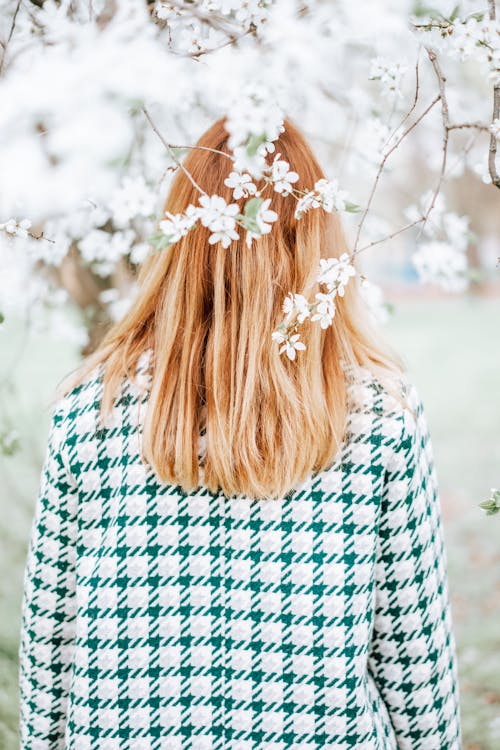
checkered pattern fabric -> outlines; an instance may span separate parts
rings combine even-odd
[[[145,391],[128,380],[105,429],[97,421],[102,382],[98,371],[61,400],[54,409],[26,563],[20,650],[21,750],[303,750],[457,750],[461,747],[455,650],[447,588],[446,561],[432,450],[421,401],[413,385],[408,389],[415,418],[362,369],[351,381],[348,431],[333,467],[317,474],[279,500],[264,501],[212,493],[203,488],[187,495],[180,487],[159,482],[140,458],[141,419],[146,401],[150,351],[139,362],[139,377]]]

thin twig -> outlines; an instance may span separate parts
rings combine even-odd
[[[12,19],[10,30],[6,41],[3,47],[2,55],[0,61],[0,76],[3,71],[3,69],[6,57],[7,48],[12,38],[15,28],[17,17],[21,4],[21,0],[18,0]]]
[[[366,250],[374,246],[390,240],[406,231],[411,228],[417,225],[426,220],[426,216],[422,216],[392,233],[391,234],[377,240],[373,241],[366,245],[360,248],[355,250],[351,253],[351,258]]]
[[[204,195],[208,194],[200,187],[175,153],[172,146],[167,142],[152,119],[148,111],[144,106],[142,110],[151,127],[158,137],[168,152],[174,162],[181,170],[189,180],[193,186],[197,190]]]
[[[500,176],[497,170],[496,164],[497,146],[497,139],[495,133],[491,132],[489,149],[488,162],[489,173],[493,184],[498,188],[500,188]],[[493,101],[492,122],[499,118],[500,114],[500,84],[495,84],[493,91]],[[496,11],[495,0],[488,0],[489,17],[492,22],[496,21]]]
[[[413,103],[408,111],[399,124],[391,133],[384,144],[384,148],[390,143],[392,139],[403,125],[405,124],[414,111],[417,105],[420,89],[419,73],[420,57],[420,48],[419,48],[416,62],[415,67],[415,91]]]
[[[218,154],[228,158],[232,160],[232,156],[228,153],[221,150],[204,146],[196,145],[192,146],[184,145],[178,145],[170,144],[170,148],[176,149],[203,150]]]
[[[435,73],[437,79],[440,99],[441,103],[441,115],[443,132],[442,153],[441,167],[438,181],[429,206],[424,216],[424,218],[418,237],[424,231],[428,218],[434,207],[445,177],[447,161],[450,125],[449,116],[449,110],[446,89],[446,79],[442,71],[435,51],[431,48],[426,48],[427,54]]]
[[[440,95],[438,95],[427,107],[422,113],[403,133],[392,146],[384,155],[380,163],[372,188],[369,198],[358,227],[356,237],[354,248],[354,253],[357,250],[362,229],[369,211],[371,207],[378,184],[386,163],[390,155],[398,148],[401,143],[407,136],[426,116],[440,99]]]
[[[225,34],[235,42],[238,37],[238,32],[236,32],[234,27],[227,23],[225,19],[218,16],[212,12],[204,11],[196,3],[185,3],[178,0],[169,0],[169,5],[177,9],[181,13],[197,19],[205,23],[215,29]]]
[[[189,58],[196,60],[201,57],[214,53],[229,46],[233,46],[241,39],[250,34],[255,34],[255,30],[253,28],[249,28],[237,36],[232,36],[224,42],[217,46],[216,47],[204,48],[194,52],[184,51],[180,51],[173,48],[169,48],[170,52],[178,57]]]
[[[464,129],[476,129],[482,131],[490,132],[490,128],[486,123],[478,122],[468,122],[464,123],[452,124],[447,127],[449,131],[453,130]]]

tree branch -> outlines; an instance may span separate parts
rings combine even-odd
[[[7,48],[12,38],[15,28],[17,17],[21,4],[21,0],[18,0],[14,12],[12,19],[11,25],[7,40],[3,46],[2,55],[0,61],[0,75],[2,74],[6,57]]]
[[[463,123],[452,124],[447,127],[449,131],[453,130],[464,129],[475,129],[486,132],[490,133],[490,128],[486,123],[478,122],[467,122]]]
[[[420,229],[419,236],[423,232],[430,214],[434,207],[445,177],[447,161],[450,126],[448,101],[446,91],[446,79],[441,69],[436,53],[433,49],[425,47],[427,54],[435,73],[438,82],[439,96],[441,103],[441,114],[443,133],[442,152],[441,167],[438,182],[435,189],[429,206],[424,216],[424,220]]]
[[[497,139],[494,133],[491,131],[489,148],[488,163],[489,172],[493,185],[500,189],[500,176],[497,170],[496,164],[497,148]],[[500,84],[495,84],[493,91],[493,101],[492,122],[499,118],[500,114]],[[495,0],[488,0],[489,16],[491,21],[496,21],[496,11]]]
[[[440,99],[439,94],[427,107],[422,113],[403,133],[389,150],[384,155],[380,163],[369,198],[358,227],[356,237],[354,248],[354,253],[356,253],[358,247],[362,229],[371,207],[378,184],[386,163],[390,155],[398,148],[401,143],[416,126],[421,122]],[[417,88],[418,86],[418,78],[417,80]],[[412,110],[414,109],[414,104]]]
[[[201,194],[206,195],[206,192],[200,187],[175,153],[172,146],[167,142],[155,124],[146,108],[142,106],[142,110],[152,129],[156,134],[168,152],[174,162],[181,170],[189,180],[195,189],[199,191]]]
[[[426,216],[422,216],[417,219],[405,225],[392,233],[377,240],[373,241],[366,245],[358,249],[353,251],[350,255],[351,258],[370,248],[374,246],[390,240],[401,234],[411,228],[425,221],[426,221]]]

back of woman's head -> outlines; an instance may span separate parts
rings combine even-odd
[[[311,301],[320,289],[316,283],[320,258],[337,257],[348,250],[338,215],[321,209],[308,210],[299,220],[295,217],[296,199],[273,191],[273,186],[263,181],[257,185],[278,216],[270,231],[247,244],[244,231],[225,248],[220,241],[210,244],[211,229],[199,225],[165,250],[151,254],[140,268],[137,297],[125,317],[110,330],[100,346],[66,382],[65,391],[76,384],[99,362],[104,362],[103,417],[111,407],[122,377],[132,377],[139,357],[147,348],[153,348],[152,375],[142,438],[143,455],[163,481],[181,485],[188,492],[200,485],[198,443],[202,420],[206,430],[206,451],[203,461],[203,484],[213,491],[220,489],[227,495],[242,494],[257,498],[281,497],[311,474],[332,465],[344,436],[347,412],[345,367],[362,365],[381,377],[397,372],[399,364],[379,347],[359,295],[357,280],[349,281],[343,297],[338,296],[332,324],[324,329],[308,318],[300,326],[300,336],[306,347],[291,361],[270,337],[283,318],[283,301],[289,292],[304,294]],[[232,169],[225,120],[218,120],[187,155],[174,180],[164,209],[174,215],[184,212],[189,205],[198,205],[201,190],[234,203],[233,190],[224,183]],[[287,120],[270,161],[277,153],[300,176],[293,189],[306,192],[325,176],[301,133]],[[243,210],[244,198],[237,201]]]

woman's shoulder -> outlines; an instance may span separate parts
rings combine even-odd
[[[344,368],[347,381],[347,394],[349,423],[358,427],[358,431],[377,432],[386,439],[397,442],[415,431],[420,421],[424,419],[422,403],[418,388],[405,371],[387,371],[375,372],[367,367],[350,365]]]
[[[95,414],[100,408],[103,391],[104,381],[105,363],[100,362],[82,377],[81,381],[53,401],[52,406],[53,417],[59,421],[80,421],[80,426],[85,427],[86,423],[95,418]],[[133,377],[125,377],[120,386],[120,392],[116,394],[116,406],[123,405],[132,402],[149,387],[151,380],[151,367],[153,355],[153,351],[150,347],[140,354],[137,361]]]

